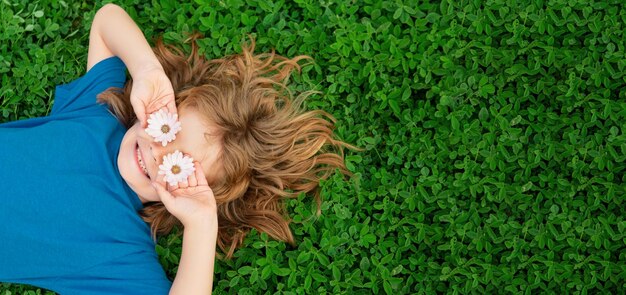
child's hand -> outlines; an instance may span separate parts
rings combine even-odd
[[[131,103],[142,128],[147,128],[147,119],[150,114],[157,111],[165,106],[170,114],[177,114],[174,92],[171,82],[163,70],[159,68],[152,68],[154,69],[145,70],[138,73],[133,81],[130,97]]]
[[[217,228],[217,210],[214,196],[212,191],[208,184],[199,162],[195,161],[194,164],[195,168],[195,172],[188,177],[187,181],[181,182],[174,186],[170,186],[164,180],[164,175],[160,174],[157,177],[157,181],[153,185],[166,208],[169,212],[181,221],[185,227],[192,226],[207,226]]]

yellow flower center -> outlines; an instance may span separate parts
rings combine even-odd
[[[175,166],[172,166],[171,170],[173,174],[177,174],[181,172],[181,168],[177,165],[173,165]]]
[[[161,127],[161,131],[164,133],[168,133],[170,131],[170,127],[168,125],[164,125]]]

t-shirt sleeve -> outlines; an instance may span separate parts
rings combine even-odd
[[[110,294],[165,295],[169,294],[172,283],[167,277],[162,267],[159,263],[157,257],[151,257],[146,253],[125,256],[115,260],[99,264],[80,271],[74,274],[58,277],[54,284],[54,291],[64,295],[69,294],[109,295]]]
[[[111,87],[117,87],[122,88],[126,80],[126,67],[122,60],[117,56],[113,56],[100,61],[96,64],[84,75],[66,84],[57,85],[56,87],[54,103],[50,114],[52,115],[79,110],[96,104],[96,96],[100,93]]]

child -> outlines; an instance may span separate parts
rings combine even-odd
[[[211,294],[216,244],[229,259],[252,227],[277,239],[294,244],[281,200],[313,191],[319,206],[318,182],[337,169],[348,174],[343,162],[343,147],[356,148],[332,138],[332,123],[318,116],[333,117],[322,111],[305,112],[300,108],[307,92],[292,101],[290,92],[283,83],[304,56],[290,59],[272,54],[253,55],[254,42],[240,54],[206,62],[198,53],[192,37],[192,54],[187,58],[176,48],[158,41],[153,52],[136,25],[120,7],[108,3],[98,11],[92,24],[86,74],[71,83],[57,86],[52,110],[49,116],[0,124],[0,177],[5,183],[0,216],[0,281],[33,285],[66,294]],[[155,248],[156,234],[168,234],[175,224],[184,229],[182,255],[175,279],[171,284],[159,263]],[[171,175],[183,170],[170,162],[174,154],[182,157],[183,152],[192,172],[180,182],[171,183]],[[155,138],[156,131],[171,135],[169,139]],[[126,68],[133,79],[126,83]],[[174,119],[163,118],[166,111]]]

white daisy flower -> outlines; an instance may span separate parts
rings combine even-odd
[[[152,113],[147,121],[149,126],[145,130],[148,134],[155,138],[154,142],[161,142],[162,146],[166,146],[167,143],[172,141],[176,138],[175,134],[181,130],[181,123],[177,119],[177,114],[171,114],[164,110],[166,109],[160,109],[158,112]]]
[[[175,185],[179,182],[186,180],[191,174],[195,172],[195,169],[192,157],[184,156],[180,151],[176,150],[175,152],[163,156],[163,164],[159,165],[159,169],[158,174],[166,175],[164,177],[165,182],[166,180],[171,186]]]

